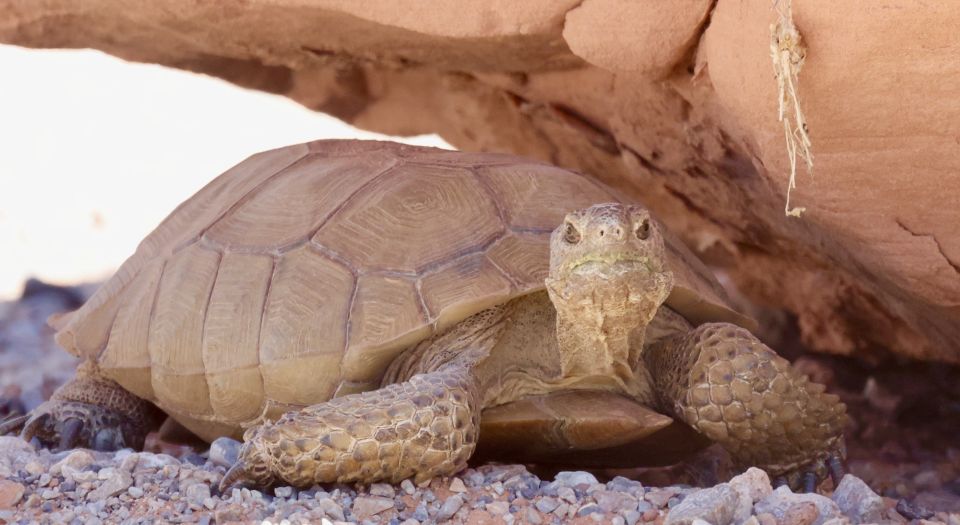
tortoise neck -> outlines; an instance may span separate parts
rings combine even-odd
[[[615,312],[593,305],[578,305],[572,308],[557,308],[557,338],[560,351],[562,372],[565,377],[574,377],[594,375],[618,377],[626,381],[633,377],[633,372],[639,360],[639,353],[649,321],[639,308],[631,308],[626,302]]]
[[[557,333],[563,376],[576,377],[587,375],[606,375],[620,378],[626,381],[633,376],[639,361],[647,328],[665,298],[665,285],[658,276],[628,276],[591,283],[581,283],[576,280],[548,280],[548,291],[557,313]]]

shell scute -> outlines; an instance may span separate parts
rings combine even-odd
[[[259,415],[258,407],[263,394],[262,380],[259,370],[259,340],[266,295],[273,274],[274,260],[271,256],[251,254],[225,253],[222,259],[207,310],[201,350],[212,409],[223,420],[237,423],[250,420]]]
[[[477,170],[490,189],[505,212],[507,222],[512,229],[550,232],[561,223],[568,212],[600,203],[620,201],[614,194],[580,174],[552,166],[519,160],[513,164],[482,167]]]
[[[318,252],[308,244],[287,253],[277,262],[264,310],[259,347],[259,361],[263,378],[265,395],[274,401],[290,404],[305,404],[313,400],[329,398],[332,394],[340,375],[339,365],[345,346],[347,321],[355,280],[350,269]]]
[[[377,274],[366,274],[359,277],[350,317],[350,336],[343,367],[343,376],[349,381],[365,383],[378,380],[381,373],[403,349],[427,337],[431,331],[426,315],[418,306],[421,301],[415,282],[408,277]]]
[[[205,234],[206,238],[229,248],[261,251],[304,243],[324,221],[354,192],[392,167],[398,160],[381,152],[360,158],[308,156],[286,168],[274,176],[255,192],[239,203],[209,228]]]
[[[361,272],[384,270],[415,273],[430,265],[450,259],[455,254],[476,249],[498,236],[503,229],[496,208],[469,170],[438,166],[429,166],[412,163],[398,166],[358,193],[313,236],[313,242],[332,250],[351,262]]]
[[[151,382],[155,395],[162,407],[195,415],[213,415],[205,375],[205,369],[201,354],[203,327],[209,298],[219,269],[221,254],[193,245],[172,256],[164,267],[155,304],[152,313],[147,344],[151,361]]]

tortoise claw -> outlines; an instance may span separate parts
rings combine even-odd
[[[831,455],[827,461],[827,466],[832,480],[835,487],[839,486],[840,482],[846,473],[846,468],[840,456],[836,455]]]
[[[39,437],[40,435],[45,433],[48,423],[51,418],[51,414],[48,412],[43,412],[28,418],[20,433],[20,437],[29,443],[34,437]]]
[[[59,450],[65,450],[73,448],[79,441],[84,425],[84,421],[78,418],[70,417],[63,422],[60,431],[60,435]]]
[[[29,442],[35,438],[39,440],[41,445],[59,450],[67,450],[78,447],[92,448],[98,450],[116,450],[127,445],[123,429],[125,424],[120,416],[96,406],[82,403],[51,400],[39,406],[27,415],[12,419],[0,425],[0,434],[9,433],[20,429],[19,436]]]
[[[7,435],[19,432],[19,431],[29,419],[29,415],[14,415],[5,419],[0,425],[0,435]]]
[[[816,491],[817,485],[818,477],[816,473],[812,471],[806,471],[803,477],[803,492],[808,493],[812,493]]]
[[[238,459],[237,461],[226,473],[219,484],[219,491],[221,495],[226,493],[226,491],[236,485],[245,485],[249,483],[249,478],[243,460]]]

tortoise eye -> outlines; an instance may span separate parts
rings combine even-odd
[[[572,223],[567,222],[565,226],[564,235],[564,239],[567,243],[571,244],[575,244],[579,243],[581,239],[581,235],[573,225]]]
[[[644,219],[637,227],[635,231],[636,237],[641,240],[645,240],[649,237],[650,231],[650,225],[648,219]]]

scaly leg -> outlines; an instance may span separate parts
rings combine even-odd
[[[436,476],[450,475],[464,468],[477,443],[480,411],[479,397],[468,367],[454,362],[434,372],[416,375],[407,381],[386,386],[378,390],[345,396],[286,414],[276,421],[251,428],[246,432],[239,459],[222,480],[221,492],[238,482],[264,486],[280,481],[297,487],[326,482],[370,482],[381,480],[396,482],[414,476],[418,481]]]
[[[45,446],[56,446],[60,451],[78,446],[102,450],[114,450],[126,447],[142,448],[146,434],[158,426],[163,415],[155,406],[125,390],[113,381],[100,375],[95,364],[86,360],[78,368],[75,378],[60,387],[49,400],[39,406],[29,414],[9,419],[0,425],[0,435],[18,431],[27,442],[36,436]]]
[[[764,469],[773,477],[783,477],[791,486],[811,489],[829,473],[834,476],[841,475],[844,454],[842,433],[846,417],[846,408],[835,395],[824,393],[825,386],[811,382],[748,331],[732,324],[717,323],[702,325],[684,334],[658,342],[645,351],[644,359],[652,376],[661,409],[684,421],[712,440],[724,446],[740,466],[757,466]]]
[[[372,482],[380,480],[395,482],[414,476],[418,482],[436,476],[450,475],[464,468],[477,443],[482,400],[476,368],[488,355],[503,329],[504,309],[495,307],[474,315],[444,333],[422,342],[396,359],[386,371],[381,389],[341,397],[285,414],[274,423],[265,423],[247,430],[237,463],[227,472],[220,484],[221,492],[237,483],[265,486],[280,481],[297,487],[327,482]]]

